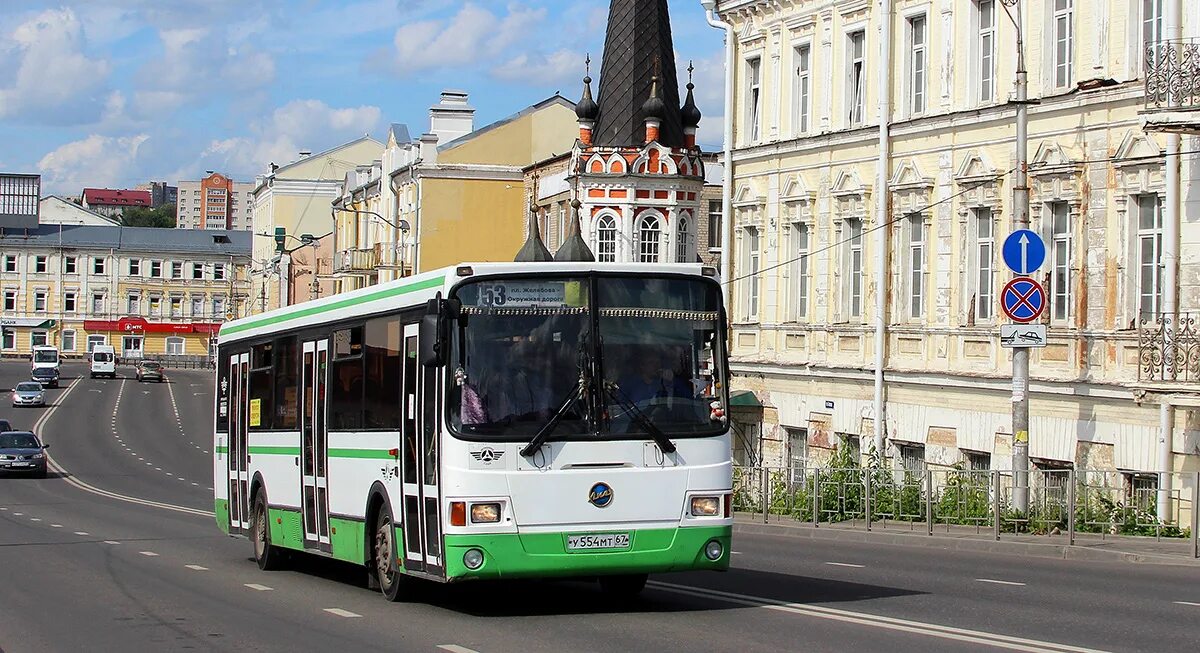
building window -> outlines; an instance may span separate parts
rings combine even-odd
[[[849,279],[849,287],[847,307],[850,318],[860,318],[862,314],[863,290],[863,242],[862,238],[863,226],[861,219],[850,219],[845,222],[849,236],[846,242],[847,249],[846,266]]]
[[[807,428],[785,428],[788,440],[789,477],[792,482],[797,483],[803,482],[807,465],[808,452],[807,441]]]
[[[1068,87],[1073,83],[1073,0],[1054,0],[1053,26],[1052,30],[1054,42],[1052,52],[1053,86],[1057,89]]]
[[[925,470],[925,447],[921,445],[902,445],[899,447],[901,467],[906,473],[923,475]]]
[[[755,321],[758,315],[759,305],[759,293],[760,285],[759,272],[761,265],[760,236],[759,229],[755,227],[746,227],[744,231],[743,248],[743,258],[746,262],[745,275],[743,282],[743,316],[746,321]]]
[[[106,263],[104,257],[94,257],[92,261],[93,275],[101,275],[105,274],[105,265]]]
[[[48,332],[43,330],[31,331],[31,347],[45,346],[49,344]]]
[[[212,301],[212,307],[213,317],[219,319],[225,317],[225,297],[214,297]]]
[[[811,48],[807,45],[795,48],[796,68],[796,73],[794,95],[795,108],[794,129],[799,135],[809,131],[810,111],[811,77]]]
[[[723,218],[722,204],[722,200],[709,200],[708,227],[708,246],[710,250],[721,247],[721,234]]]
[[[1163,0],[1141,0],[1142,36],[1143,51],[1148,58],[1146,62],[1147,66],[1152,66],[1154,62],[1153,55],[1155,45],[1163,40]]]
[[[185,341],[184,337],[173,336],[166,338],[166,355],[183,355],[185,352]]]
[[[793,321],[798,321],[807,317],[807,310],[809,290],[809,225],[802,223],[792,223],[789,243],[791,248],[789,253],[792,293],[790,311],[790,316]]]
[[[193,317],[202,316],[203,314],[205,302],[203,296],[193,296],[191,299],[191,314]]]
[[[1064,202],[1055,202],[1050,204],[1051,222],[1051,250],[1050,254],[1052,263],[1050,297],[1052,304],[1052,318],[1056,320],[1067,320],[1070,316],[1070,290],[1072,279],[1072,244],[1069,205]]]
[[[658,263],[659,257],[661,230],[658,217],[654,215],[647,215],[642,218],[638,232],[639,238],[639,252],[638,261],[644,263]]]
[[[0,348],[8,350],[15,349],[16,345],[16,332],[10,329],[4,329],[3,334],[2,341],[0,341]]]
[[[3,310],[7,312],[15,312],[17,309],[17,303],[18,291],[14,290],[5,290],[3,296]]]
[[[157,296],[151,296],[148,300],[148,312],[151,317],[159,317],[161,314],[161,298]]]
[[[105,312],[105,297],[102,293],[97,293],[92,295],[92,313],[95,315],[103,315]]]
[[[994,101],[995,89],[995,72],[994,68],[995,54],[995,35],[996,31],[995,18],[995,0],[978,0],[977,6],[979,30],[978,37],[978,64],[979,98],[981,102],[988,103]]]
[[[213,263],[213,280],[218,280],[218,281],[226,279],[225,272],[225,264],[219,263]]]
[[[150,261],[150,278],[162,278],[162,261]]]
[[[44,255],[36,255],[34,261],[34,273],[46,273],[48,270],[48,257]]]
[[[991,467],[991,454],[974,452],[963,452],[965,458],[966,468],[971,471],[990,471]]]
[[[846,98],[848,110],[848,118],[850,126],[857,126],[862,124],[864,119],[865,95],[865,31],[857,31],[848,35],[848,48],[847,93]]]
[[[618,259],[616,257],[617,245],[617,230],[615,221],[611,216],[605,215],[598,220],[597,227],[597,260],[600,262],[614,262]]]
[[[171,279],[183,279],[183,262],[171,262]]]
[[[995,302],[994,226],[991,208],[978,208],[973,210],[973,225],[975,229],[975,257],[974,266],[977,271],[975,302],[975,313],[978,320],[992,320]]]
[[[77,257],[73,256],[69,256],[64,258],[64,273],[69,274],[76,274],[77,270]]]
[[[40,313],[47,311],[47,291],[36,291],[34,295],[34,311]]]
[[[842,433],[838,435],[840,440],[839,447],[843,447],[847,449],[850,459],[857,462],[861,461],[862,457],[860,436],[856,435]]]
[[[925,227],[924,216],[919,214],[908,217],[908,230],[909,234],[908,253],[909,317],[915,320],[923,317],[924,299],[925,253]]]
[[[76,332],[73,330],[64,330],[62,333],[61,343],[62,341],[62,350],[68,352],[74,352],[76,348]]]
[[[4,271],[9,273],[13,273],[17,272],[17,259],[16,255],[4,255]]]
[[[141,276],[141,259],[129,259],[129,276]]]
[[[107,344],[107,337],[104,335],[89,335],[87,338],[87,352],[90,353],[94,350],[97,345],[103,345]]]
[[[136,294],[129,294],[127,300],[127,313],[130,315],[140,315],[140,295]]]
[[[677,262],[684,263],[689,262],[689,256],[690,222],[687,215],[682,215],[678,217],[677,228],[676,257]]]
[[[756,142],[760,139],[761,101],[761,58],[747,59],[747,67],[746,124],[750,137],[750,142]]]
[[[909,45],[909,108],[910,114],[920,114],[925,111],[926,63],[927,59],[926,44],[926,19],[924,15],[911,17],[908,21]]]
[[[170,318],[182,318],[182,311],[183,301],[181,297],[172,297],[170,300]]]
[[[1161,309],[1162,289],[1162,229],[1163,225],[1162,206],[1159,196],[1154,194],[1145,194],[1137,196],[1138,220],[1138,269],[1139,311],[1144,319],[1156,316]]]
[[[205,267],[203,263],[192,263],[191,270],[191,279],[195,280],[204,279],[204,267]]]
[[[77,310],[77,294],[74,292],[68,292],[64,294],[63,303],[63,310],[67,313],[75,313]]]

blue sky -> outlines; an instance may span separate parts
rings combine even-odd
[[[601,54],[608,0],[68,0],[5,0],[0,18],[0,171],[42,173],[44,193],[77,194],[83,186],[129,187],[150,180],[198,179],[211,168],[248,181],[270,163],[292,161],[300,149],[320,150],[367,133],[383,139],[388,122],[407,122],[415,134],[429,129],[427,111],[443,88],[465,88],[477,110],[476,125],[484,125],[558,92],[574,100],[580,95],[584,53]],[[696,60],[697,101],[705,115],[700,134],[701,143],[720,142],[722,33],[707,26],[698,0],[670,0],[673,33],[681,74],[688,60]]]

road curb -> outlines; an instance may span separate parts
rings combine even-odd
[[[1098,549],[1093,546],[1009,541],[932,535],[921,533],[903,533],[844,529],[830,526],[816,527],[800,524],[766,524],[741,521],[734,521],[734,533],[752,534],[831,541],[856,542],[988,553],[1082,561],[1113,562],[1200,567],[1200,559],[1179,556],[1104,549]]]

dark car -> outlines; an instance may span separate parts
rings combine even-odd
[[[160,363],[153,361],[141,361],[136,368],[136,377],[139,382],[144,381],[152,381],[162,382],[165,378],[165,374]]]
[[[0,419],[0,433],[11,431],[15,430],[12,425],[10,421],[6,419]]]
[[[59,378],[60,374],[58,368],[46,367],[38,367],[31,370],[31,380],[39,382],[44,386],[57,388],[59,384]]]
[[[9,431],[0,433],[0,473],[16,473],[31,474],[41,478],[47,478],[47,461],[45,451],[49,445],[42,444],[33,432],[25,431]]]

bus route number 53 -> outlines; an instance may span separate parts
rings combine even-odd
[[[480,306],[499,307],[504,306],[508,300],[506,288],[503,284],[495,284],[493,285],[486,285],[482,286],[479,292],[479,302]]]

